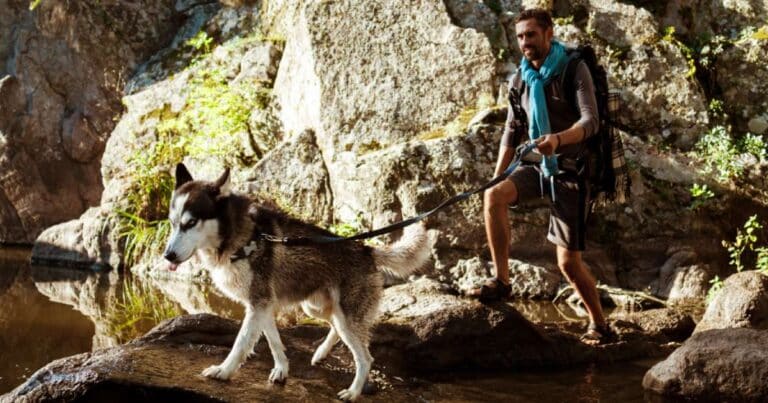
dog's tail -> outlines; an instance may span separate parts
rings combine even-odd
[[[423,224],[409,226],[405,228],[402,236],[396,243],[386,246],[373,248],[373,255],[375,264],[380,270],[389,272],[400,277],[406,277],[422,267],[429,259],[430,253],[426,231]]]

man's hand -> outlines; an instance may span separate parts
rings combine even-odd
[[[553,134],[549,134],[539,138],[536,142],[538,151],[542,154],[546,156],[552,155],[560,145],[560,139],[558,135]]]

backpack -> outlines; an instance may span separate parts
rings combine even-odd
[[[594,85],[599,117],[599,128],[597,133],[586,140],[586,146],[575,162],[576,166],[584,167],[590,187],[591,203],[593,210],[596,205],[604,205],[614,202],[625,203],[629,200],[631,180],[628,174],[621,137],[615,125],[615,117],[619,108],[619,98],[617,93],[609,91],[606,71],[598,62],[594,49],[589,45],[581,45],[575,48],[568,48],[567,53],[569,60],[560,79],[569,104],[577,110],[575,80],[576,67],[579,61],[584,61],[590,72]],[[511,84],[509,98],[511,107],[516,114],[522,111],[520,100],[524,84],[520,78]],[[520,119],[527,124],[527,118]]]

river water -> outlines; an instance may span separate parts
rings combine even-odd
[[[98,273],[62,268],[32,267],[28,264],[30,252],[27,248],[0,248],[0,395],[11,390],[52,360],[119,344],[142,334],[163,318],[185,313],[209,312],[235,319],[242,318],[242,308],[225,299],[215,291],[204,286],[149,280],[143,282],[123,279],[115,272]],[[466,402],[474,401],[491,402],[642,402],[647,401],[641,386],[642,375],[656,362],[648,360],[602,366],[589,366],[557,371],[535,372],[527,371],[490,373],[462,372],[445,373],[423,379],[413,391],[425,401]],[[546,302],[518,302],[513,305],[534,321],[562,320],[562,311]]]

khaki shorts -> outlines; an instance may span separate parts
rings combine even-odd
[[[543,198],[550,202],[550,217],[547,238],[550,242],[573,251],[583,251],[585,247],[586,226],[589,208],[589,188],[585,183],[580,181],[575,174],[565,173],[554,177],[555,199],[552,203],[550,178],[543,178]],[[540,205],[542,197],[542,185],[538,168],[530,165],[524,165],[515,170],[509,178],[515,184],[518,194],[517,206]]]

